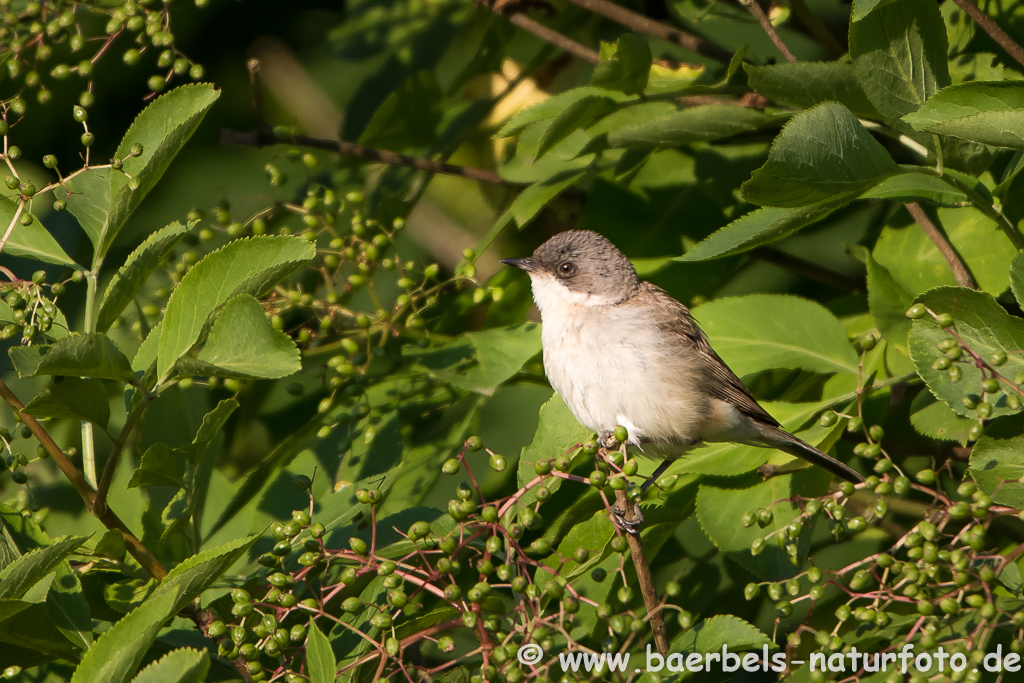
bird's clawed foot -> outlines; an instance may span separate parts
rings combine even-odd
[[[598,436],[598,445],[609,451],[617,450],[621,445],[619,441],[615,438],[613,430],[603,430]]]
[[[640,526],[644,519],[638,503],[634,502],[629,502],[630,510],[625,510],[618,504],[614,505],[611,509],[615,524],[629,535],[638,535]]]

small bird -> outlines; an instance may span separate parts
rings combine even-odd
[[[502,263],[522,268],[531,278],[533,298],[541,313],[543,360],[548,379],[580,423],[598,433],[602,443],[607,443],[617,425],[627,428],[630,445],[641,449],[648,444],[652,453],[666,459],[645,484],[644,490],[668,467],[672,459],[703,442],[732,442],[778,449],[819,466],[845,480],[858,484],[865,479],[846,465],[788,433],[757,402],[739,378],[714,351],[688,308],[653,284],[640,280],[632,264],[610,241],[595,232],[572,230],[557,234],[536,249],[532,257],[504,259]]]

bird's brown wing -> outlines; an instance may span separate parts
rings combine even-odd
[[[659,324],[665,331],[670,332],[681,340],[682,347],[692,349],[697,355],[697,361],[703,365],[703,373],[709,380],[705,388],[712,397],[733,405],[741,412],[756,421],[778,428],[780,423],[761,407],[745,385],[718,355],[710,345],[706,336],[686,306],[680,303],[656,286],[644,281],[641,286],[644,291],[658,301],[661,320]]]

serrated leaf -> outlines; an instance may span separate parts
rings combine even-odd
[[[765,66],[742,65],[748,76],[748,84],[754,91],[780,104],[805,109],[827,101],[834,101],[843,104],[860,117],[879,118],[878,112],[868,99],[857,79],[851,63],[845,62],[813,62],[799,61],[782,63]]]
[[[187,648],[178,648],[145,668],[133,679],[132,683],[201,683],[206,680],[206,676],[210,666],[208,652]]]
[[[694,310],[694,316],[704,328],[712,345],[729,366],[740,376],[775,368],[800,369],[822,373],[857,372],[858,359],[839,320],[821,304],[795,296],[766,294],[723,298],[703,304]]]
[[[310,683],[334,683],[336,672],[336,661],[328,638],[321,632],[314,619],[310,621],[308,628],[307,651],[306,663],[309,671]]]
[[[927,437],[940,440],[960,442],[963,446],[967,444],[970,430],[978,422],[960,416],[926,389],[920,392],[911,403],[910,412],[910,422],[914,429],[919,433]]]
[[[766,480],[755,474],[728,480],[706,480],[700,484],[697,499],[697,515],[702,528],[713,543],[727,556],[765,580],[780,580],[789,578],[799,571],[791,562],[785,551],[774,543],[768,543],[764,551],[755,557],[749,549],[754,540],[783,529],[801,513],[790,501],[794,495],[814,496],[823,494],[827,490],[829,475],[816,468],[809,468],[793,474],[776,475]],[[746,528],[742,523],[744,512],[770,508],[773,519],[763,528],[758,524]],[[810,544],[810,533],[803,533],[797,541],[799,559],[806,557]]]
[[[868,305],[876,326],[886,341],[906,356],[909,352],[907,346],[907,339],[911,326],[911,321],[906,315],[907,309],[912,305],[914,296],[894,279],[887,269],[879,264],[871,254],[866,254]]]
[[[98,244],[108,217],[110,205],[110,175],[115,172],[108,168],[86,170],[67,180],[56,192],[63,191],[68,210],[75,217],[94,246]]]
[[[104,600],[109,607],[121,613],[126,613],[140,606],[145,600],[156,589],[158,582],[154,579],[127,578],[114,581],[105,585],[103,589]]]
[[[300,353],[294,342],[284,333],[274,329],[258,301],[250,295],[244,294],[230,299],[222,306],[213,323],[204,346],[198,359],[232,375],[270,379],[285,377],[299,371],[301,367]]]
[[[118,316],[137,294],[151,273],[187,230],[177,221],[151,235],[135,249],[111,280],[104,294],[97,318],[96,327],[98,332],[105,332],[116,320]]]
[[[434,376],[454,386],[488,395],[492,394],[495,388],[518,372],[525,363],[541,352],[540,326],[535,323],[526,323],[505,328],[498,328],[476,332],[469,332],[446,344],[426,352],[409,354],[417,365],[427,370]]]
[[[201,456],[208,446],[222,429],[227,420],[239,406],[239,402],[233,398],[220,400],[217,405],[205,415],[192,443],[192,462]]]
[[[696,142],[717,140],[742,133],[780,125],[793,115],[787,112],[773,112],[733,106],[712,104],[688,107],[651,119],[625,125],[609,132],[607,138],[611,147],[636,147],[677,146]]]
[[[47,659],[53,658],[75,662],[81,653],[51,621],[45,603],[9,600],[0,600],[0,662],[9,649],[25,648],[45,655]],[[9,613],[14,617],[4,619]]]
[[[1010,274],[1010,287],[1019,305],[1024,309],[1024,252],[1020,252],[1014,259],[1011,265]]]
[[[890,123],[898,123],[901,117],[916,110],[932,95],[950,82],[947,58],[947,40],[945,26],[937,5],[929,0],[896,0],[878,3],[870,0],[865,8],[863,0],[854,0],[854,19],[850,25],[849,47],[855,73],[860,84],[871,103]]]
[[[69,418],[88,421],[105,428],[109,420],[109,404],[106,390],[102,382],[97,379],[71,378],[51,384],[25,406],[24,412],[39,418]]]
[[[73,643],[80,649],[87,650],[93,642],[91,612],[80,581],[68,562],[65,561],[58,565],[46,599],[46,603],[49,615],[54,625]]]
[[[980,400],[982,393],[982,373],[965,351],[961,360],[953,364],[961,373],[960,380],[953,382],[948,370],[937,369],[932,366],[938,358],[946,356],[936,347],[944,340],[953,339],[951,332],[955,332],[961,341],[982,359],[988,360],[998,351],[1005,352],[1008,360],[997,368],[1001,375],[1012,380],[1024,372],[1024,355],[1020,351],[1024,346],[1024,320],[1009,315],[990,294],[960,287],[940,287],[927,292],[917,299],[937,314],[950,313],[955,321],[948,331],[940,326],[929,316],[913,321],[909,339],[910,355],[919,374],[933,394],[959,415],[977,420],[978,414],[964,405],[965,399]],[[1003,392],[988,396],[993,418],[1019,413],[1020,408],[1010,408]]]
[[[759,246],[773,242],[788,236],[826,217],[855,198],[850,195],[839,195],[808,206],[792,208],[763,207],[750,212],[726,225],[710,235],[675,260],[681,261],[698,261],[725,257],[744,252]]]
[[[9,354],[20,378],[46,375],[111,379],[132,384],[135,380],[135,376],[126,357],[106,335],[96,333],[70,336],[49,345],[36,345],[10,348]]]
[[[559,394],[555,393],[540,409],[538,427],[530,444],[522,449],[518,471],[518,483],[522,486],[536,477],[534,466],[537,461],[561,456],[565,451],[590,437],[593,433],[578,422]],[[535,493],[532,489],[521,499],[524,505],[535,498]]]
[[[673,652],[693,653],[702,653],[721,652],[723,647],[727,647],[729,651],[740,651],[758,649],[767,646],[771,649],[778,649],[774,642],[758,628],[738,617],[730,615],[717,615],[700,622],[692,628],[683,632],[672,641],[671,648]]]
[[[266,236],[233,241],[202,259],[183,278],[170,297],[160,330],[157,360],[157,373],[159,378],[165,378],[175,362],[198,342],[206,322],[212,313],[234,295],[246,293],[258,296],[266,289],[313,257],[316,247],[303,240],[288,236]]]
[[[824,103],[794,116],[783,128],[772,145],[767,162],[753,173],[750,179],[741,186],[744,199],[757,204],[782,207],[805,207],[827,200],[838,200],[837,196],[858,195],[888,176],[898,172],[899,168],[882,146],[863,127],[849,109],[839,103]]]
[[[1,251],[5,255],[23,257],[60,265],[81,269],[68,255],[35,216],[29,225],[20,224],[21,216],[14,224]],[[19,202],[13,196],[0,198],[0,239],[6,233],[17,213]],[[30,215],[26,206],[21,215]]]
[[[917,130],[942,135],[946,135],[983,144],[1020,149],[1024,147],[1024,84],[1017,82],[995,82],[973,81],[944,88],[933,95],[917,110],[903,116],[903,121]]]
[[[599,52],[599,63],[594,69],[591,79],[591,85],[606,89],[627,93],[641,93],[646,88],[652,63],[652,52],[645,38],[631,32],[624,32],[614,44],[602,41]]]
[[[996,439],[986,436],[978,440],[971,451],[969,472],[980,489],[997,503],[1017,508],[1024,507],[1024,436],[1007,439]]]
[[[150,596],[138,607],[108,629],[84,655],[70,683],[125,683],[130,680],[146,652],[167,620],[180,611],[220,577],[256,541],[255,537],[238,540],[193,556],[172,569]]]
[[[122,172],[110,174],[110,205],[102,230],[94,243],[99,257],[105,254],[128,218],[138,205],[159,180],[173,159],[195,131],[200,122],[219,96],[219,92],[211,84],[189,84],[167,92],[156,99],[138,115],[115,152],[115,158],[124,159]],[[143,145],[142,154],[137,157],[129,155],[134,144]],[[139,184],[135,190],[130,188],[131,179]]]
[[[70,536],[56,541],[51,545],[36,549],[22,556],[0,571],[0,599],[14,599],[23,597],[28,590],[45,577],[87,540],[87,537],[77,536]]]

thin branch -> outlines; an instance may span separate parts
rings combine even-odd
[[[595,65],[599,63],[599,54],[592,49],[532,19],[522,12],[517,12],[507,16],[510,22],[543,40],[583,60]]]
[[[677,28],[657,21],[606,0],[568,0],[573,4],[614,21],[625,27],[677,45],[687,50],[722,63],[728,64],[732,57],[729,51],[698,36],[688,33]]]
[[[42,425],[32,416],[23,412],[24,405],[4,382],[0,378],[0,397],[15,411],[74,487],[85,503],[90,512],[96,516],[107,529],[118,530],[121,534],[130,553],[149,574],[159,580],[166,576],[167,572],[161,564],[117,516],[109,507],[101,515],[94,510],[95,492],[70,460],[53,440]]]
[[[756,0],[739,0],[740,4],[748,9],[761,25],[764,30],[776,47],[782,54],[788,62],[795,62],[798,60],[789,49],[779,35],[774,26]]]
[[[128,438],[152,399],[147,396],[128,418],[117,439],[105,464],[101,479],[98,485],[93,507],[97,515],[106,512],[106,500],[119,459]]]
[[[864,291],[864,283],[859,279],[832,271],[812,262],[771,247],[762,246],[754,248],[751,253],[754,257],[826,285],[846,291]]]
[[[639,586],[645,602],[657,650],[663,657],[668,655],[668,644],[667,633],[662,610],[662,602],[658,599],[657,592],[639,533],[625,533],[636,572]],[[639,507],[629,501],[624,490],[616,490],[615,495],[618,508],[625,511],[623,515],[626,523],[637,522],[636,515]]]
[[[218,144],[254,147],[262,147],[280,144],[289,144],[359,157],[373,162],[398,165],[431,172],[457,176],[494,184],[509,184],[495,171],[457,165],[430,159],[409,156],[391,151],[373,148],[349,142],[296,134],[283,138],[277,136],[263,117],[262,93],[258,97],[255,93],[262,91],[259,73],[259,60],[252,59],[247,63],[254,93],[253,100],[254,116],[256,120],[256,130],[245,132],[222,129],[218,135]]]
[[[997,43],[1012,57],[1024,66],[1024,49],[1007,34],[988,16],[970,0],[954,0],[955,4],[967,14]]]
[[[960,286],[973,289],[978,289],[977,285],[964,263],[946,237],[931,220],[917,202],[912,202],[904,204],[908,211],[946,260],[957,282]]]
[[[1,253],[19,220],[26,203],[23,199],[19,204],[2,238],[0,238],[0,253]]]
[[[804,0],[789,0],[789,4],[795,16],[815,39],[821,44],[836,58],[841,57],[848,51],[809,8]]]

